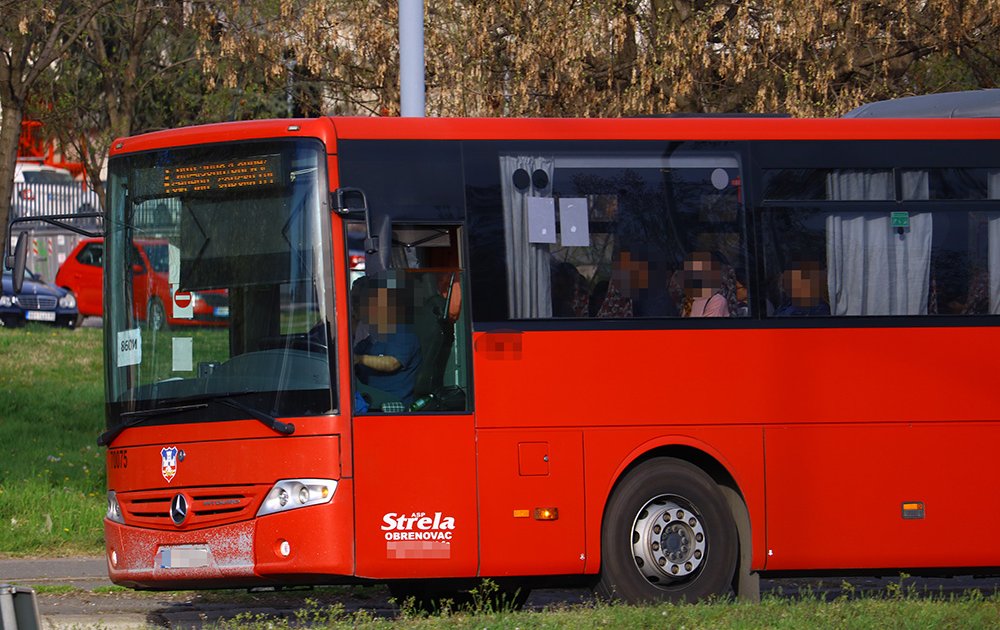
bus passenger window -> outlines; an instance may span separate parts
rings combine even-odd
[[[511,319],[590,318],[608,319],[707,316],[743,317],[749,315],[746,242],[739,163],[734,154],[706,153],[698,146],[680,144],[666,152],[654,150],[644,153],[555,152],[547,157],[528,155],[499,155],[507,278],[508,315]],[[720,275],[715,291],[719,293],[708,310],[684,278],[700,283],[713,273]],[[699,270],[683,268],[690,252],[711,252],[718,268]]]

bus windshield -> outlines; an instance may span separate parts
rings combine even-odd
[[[330,370],[332,297],[324,287],[329,287],[329,220],[320,209],[327,190],[324,153],[319,142],[297,140],[186,147],[116,157],[109,166],[109,212],[105,274],[106,393],[109,431],[139,421],[153,423],[320,415],[336,409]]]

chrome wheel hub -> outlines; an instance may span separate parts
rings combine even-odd
[[[661,583],[688,578],[698,571],[705,559],[707,550],[707,538],[700,518],[681,498],[668,495],[662,495],[649,500],[639,511],[632,526],[632,549],[636,566],[646,579],[653,583]]]

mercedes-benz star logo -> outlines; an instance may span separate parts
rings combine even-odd
[[[188,503],[183,494],[178,494],[171,500],[170,513],[172,521],[179,526],[185,521],[188,511]]]

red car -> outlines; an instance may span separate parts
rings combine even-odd
[[[136,309],[135,317],[139,320],[148,320],[150,327],[159,330],[167,326],[204,325],[226,326],[229,317],[228,295],[225,290],[214,290],[173,294],[168,280],[169,263],[168,242],[164,240],[135,240],[134,244],[133,285]],[[60,267],[55,279],[55,284],[74,292],[80,314],[84,316],[103,316],[103,273],[104,243],[102,238],[82,239]]]

